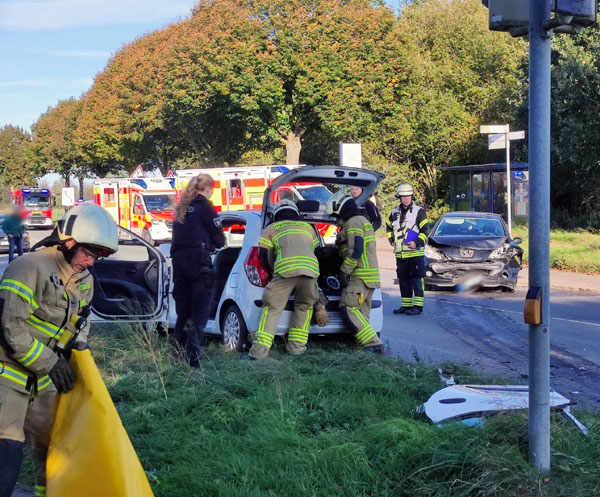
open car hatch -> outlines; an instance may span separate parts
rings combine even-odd
[[[263,200],[262,223],[263,228],[270,222],[272,213],[279,201],[278,190],[287,185],[317,184],[322,185],[332,194],[341,189],[348,191],[351,186],[357,186],[362,188],[362,193],[356,200],[357,205],[361,205],[372,196],[376,188],[385,175],[381,173],[366,169],[350,167],[334,166],[304,166],[290,171],[278,177],[269,185],[265,191]],[[297,201],[303,220],[310,222],[322,222],[335,225],[336,220],[326,213],[326,202],[316,200]]]

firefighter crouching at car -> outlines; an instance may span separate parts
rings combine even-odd
[[[274,222],[265,228],[259,241],[259,253],[266,267],[272,270],[273,278],[264,290],[263,305],[259,318],[257,332],[248,355],[250,359],[263,359],[267,357],[272,344],[279,320],[292,292],[295,296],[294,310],[285,350],[294,356],[305,353],[313,311],[313,307],[319,298],[317,279],[319,275],[319,266],[314,251],[319,244],[319,240],[312,226],[300,220],[300,213],[295,203],[289,200],[282,200],[273,213]]]
[[[174,333],[170,339],[175,357],[184,358],[191,367],[200,367],[200,361],[204,354],[204,329],[208,320],[214,289],[215,275],[211,257],[211,252],[224,246],[226,241],[218,215],[209,200],[213,190],[213,180],[209,174],[200,174],[191,180],[175,208],[171,250],[174,284],[173,296],[175,301],[177,317]]]
[[[354,200],[349,196],[340,191],[331,197],[328,203],[327,210],[328,214],[339,219],[338,224],[341,228],[336,244],[338,245],[343,262],[339,272],[340,281],[343,287],[340,302],[340,311],[346,324],[356,335],[357,342],[364,350],[383,354],[383,344],[369,322],[372,296],[375,289],[380,287],[380,281],[374,232],[371,224],[365,217],[361,216]]]
[[[393,310],[394,314],[418,315],[423,313],[424,301],[424,247],[429,231],[429,223],[425,210],[421,207],[414,204],[414,190],[410,184],[405,183],[398,186],[396,196],[400,201],[400,205],[391,212],[386,228],[389,242],[393,246],[396,259],[397,273],[401,296],[401,307]]]
[[[21,465],[24,444],[26,440],[35,465],[36,497],[45,496],[45,465],[50,427],[53,417],[53,406],[56,395],[71,390],[76,379],[63,350],[85,350],[89,326],[86,318],[93,295],[93,278],[88,270],[98,258],[110,255],[118,250],[117,228],[110,214],[101,207],[93,204],[83,204],[70,210],[43,244],[50,246],[16,259],[7,268],[0,283],[0,302],[2,309],[0,336],[0,497],[10,497],[15,486]]]

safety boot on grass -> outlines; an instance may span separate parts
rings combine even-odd
[[[383,344],[378,336],[374,336],[374,337],[364,344],[362,350],[382,355],[384,354],[384,348]]]
[[[290,354],[294,356],[299,356],[305,353],[305,352],[307,348],[306,344],[300,342],[289,340],[288,341],[286,345],[286,351]]]

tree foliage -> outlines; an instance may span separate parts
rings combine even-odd
[[[9,125],[0,128],[0,177],[4,185],[15,188],[33,184],[37,175],[41,172],[32,161],[32,157],[30,148],[31,144],[31,139],[30,134],[21,128]]]

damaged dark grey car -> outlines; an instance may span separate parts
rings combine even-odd
[[[454,287],[470,283],[474,287],[497,287],[514,291],[522,264],[523,249],[519,245],[523,241],[519,238],[511,239],[506,225],[501,216],[490,213],[466,212],[452,212],[444,215],[435,223],[425,246],[425,284],[429,287]]]

